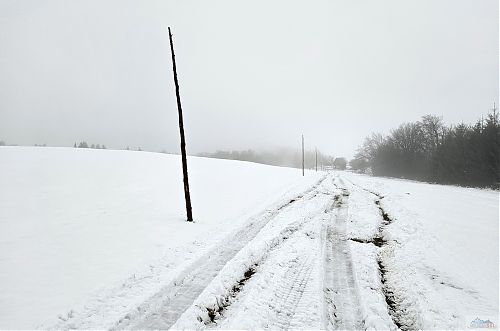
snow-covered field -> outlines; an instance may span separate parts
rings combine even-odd
[[[94,313],[95,327],[120,317],[153,294],[166,282],[219,241],[246,223],[252,216],[292,198],[315,184],[322,175],[310,172],[303,179],[300,170],[267,166],[252,163],[189,157],[190,176],[195,224],[184,222],[185,213],[182,186],[182,176],[179,156],[142,152],[59,148],[0,147],[0,329],[49,327],[68,317]],[[104,308],[117,295],[121,296],[115,307]],[[107,316],[98,316],[105,310]]]
[[[178,156],[139,152],[46,148],[1,147],[0,155],[0,328],[164,329],[168,328],[277,329],[463,329],[476,317],[498,322],[498,192],[357,175],[348,172],[322,173],[309,172],[304,178],[298,170],[235,161],[189,158],[195,224],[184,223],[180,161]]]

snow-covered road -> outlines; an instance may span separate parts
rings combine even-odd
[[[385,280],[379,270],[385,266],[377,261],[377,254],[367,255],[360,265],[372,264],[376,266],[369,285],[374,293],[366,298],[379,299],[373,301],[365,300],[358,281],[366,274],[366,270],[355,268],[351,248],[353,242],[348,234],[348,216],[350,191],[347,184],[341,176],[329,174],[320,183],[305,194],[280,207],[270,215],[244,229],[246,240],[237,235],[222,244],[231,247],[231,254],[226,255],[224,249],[213,252],[218,262],[211,264],[211,256],[207,260],[210,266],[203,262],[197,266],[197,273],[207,275],[191,278],[187,283],[177,285],[158,295],[164,299],[152,298],[153,304],[147,303],[136,312],[133,317],[128,316],[118,324],[116,328],[139,329],[200,329],[204,328],[227,329],[357,329],[373,328],[396,329],[396,325],[405,328],[398,320],[398,314],[393,312],[392,298],[384,285]],[[379,229],[384,223],[384,215],[377,206],[378,200],[371,200],[374,207],[371,211]],[[358,188],[356,193],[370,196],[374,194]],[[379,238],[373,249],[382,249],[380,244],[385,241]],[[188,295],[175,299],[178,291],[186,291]],[[232,240],[239,241],[236,246]],[[361,270],[364,274],[356,274]]]

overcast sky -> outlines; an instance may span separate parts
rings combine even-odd
[[[0,140],[23,145],[46,143],[53,146],[71,146],[76,141],[85,140],[117,148],[141,146],[145,150],[176,152],[179,144],[176,103],[172,76],[167,27],[172,26],[184,114],[188,153],[226,149],[255,149],[279,146],[300,147],[300,135],[304,132],[307,148],[316,146],[325,153],[350,157],[366,135],[372,132],[387,132],[404,121],[414,121],[429,113],[442,115],[446,123],[473,122],[488,111],[498,99],[498,1],[494,0],[292,1],[140,1],[0,0]]]

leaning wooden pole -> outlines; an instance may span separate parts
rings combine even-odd
[[[304,164],[305,166],[304,157],[304,137],[302,134],[302,174],[304,177]]]
[[[187,219],[188,222],[193,222],[191,201],[189,187],[188,174],[187,165],[186,146],[184,132],[183,117],[180,96],[179,87],[176,69],[175,54],[174,55],[173,41],[171,32],[170,27],[168,27],[172,60],[174,80],[176,92],[177,105],[178,111],[179,125],[181,144],[182,163],[183,175],[184,190],[186,207]]]

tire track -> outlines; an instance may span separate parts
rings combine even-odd
[[[302,221],[297,221],[289,225],[282,230],[277,237],[274,237],[273,240],[268,243],[267,251],[255,261],[253,263],[245,272],[242,278],[235,282],[230,290],[224,294],[218,297],[216,305],[212,305],[205,307],[208,313],[208,319],[198,315],[198,320],[208,326],[211,327],[218,323],[225,318],[226,312],[237,299],[241,291],[243,291],[248,281],[250,281],[253,275],[259,272],[260,265],[265,265],[270,255],[280,250],[282,246],[292,238],[294,238],[310,220],[304,220]],[[293,284],[290,285],[290,290]]]
[[[208,326],[220,329],[239,329],[243,328],[281,330],[315,328],[320,328],[320,316],[317,309],[321,300],[317,295],[321,274],[319,266],[321,253],[320,248],[320,226],[325,219],[321,211],[316,217],[307,220],[303,227],[294,233],[285,241],[281,245],[277,246],[262,260],[253,276],[223,314],[222,318],[215,324]],[[250,319],[254,321],[249,325],[239,323],[243,319]]]
[[[297,307],[303,295],[312,271],[313,263],[311,256],[309,255],[303,257],[299,257],[299,261],[296,265],[289,268],[285,274],[284,280],[280,285],[276,291],[276,296],[279,300],[277,302],[278,311],[277,316],[277,326],[281,329],[289,329]]]
[[[352,185],[374,196],[374,204],[377,206],[381,220],[377,233],[369,240],[362,240],[355,238],[349,239],[357,242],[376,245],[377,249],[377,264],[379,271],[380,280],[382,285],[381,290],[386,302],[386,306],[390,317],[399,330],[417,330],[417,317],[412,315],[400,304],[406,300],[403,293],[398,290],[394,282],[390,260],[395,248],[399,243],[395,240],[386,240],[384,233],[387,226],[393,223],[396,220],[390,216],[383,207],[382,200],[386,197],[381,194],[363,187],[350,180],[345,179]]]
[[[336,196],[334,205],[337,209],[337,216],[326,225],[326,229],[324,267],[324,297],[325,301],[324,310],[324,325],[326,329],[342,329],[355,330],[364,329],[364,324],[362,314],[359,308],[360,304],[359,295],[353,272],[352,260],[350,250],[345,233],[348,207],[349,192],[344,188],[342,180],[338,181],[343,194],[338,199]]]

